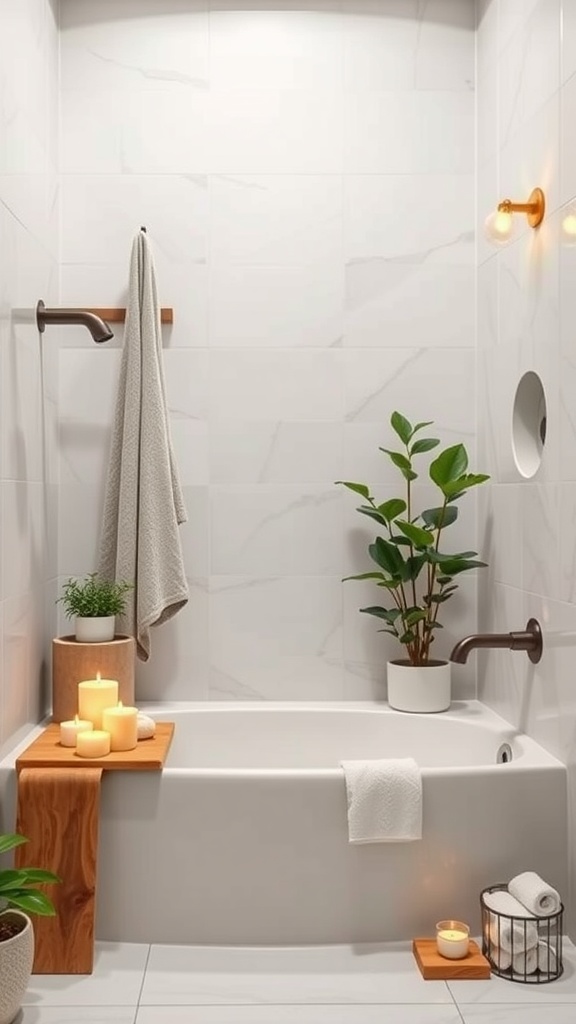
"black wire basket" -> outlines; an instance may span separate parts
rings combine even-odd
[[[485,896],[500,891],[507,891],[507,884],[497,884],[483,890],[480,895],[482,922],[482,952],[489,961],[492,973],[509,981],[527,984],[545,984],[557,979],[563,974],[562,942],[563,904],[555,914],[536,917],[515,917],[497,911],[486,905]]]

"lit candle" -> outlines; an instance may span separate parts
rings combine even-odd
[[[436,925],[437,933],[436,938],[437,950],[440,955],[449,959],[461,959],[467,956],[469,948],[469,926],[462,922],[454,920],[441,921]]]
[[[75,747],[77,743],[77,737],[79,733],[93,730],[93,723],[88,720],[81,720],[77,714],[74,720],[66,721],[60,723],[60,744],[67,747]]]
[[[138,738],[137,709],[133,707],[125,707],[120,701],[117,706],[104,709],[102,716],[104,729],[111,734],[111,751],[130,750],[136,748]]]
[[[79,714],[80,718],[89,720],[93,723],[94,729],[98,730],[102,729],[102,711],[118,702],[118,684],[117,680],[100,679],[100,673],[97,673],[97,678],[80,682],[78,686]]]
[[[110,753],[110,737],[109,733],[101,730],[94,730],[78,733],[76,751],[79,756],[87,758],[95,758],[105,756]]]

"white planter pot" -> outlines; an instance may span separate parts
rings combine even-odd
[[[115,630],[115,616],[99,617],[85,617],[77,616],[75,622],[75,637],[77,641],[86,643],[107,642],[114,640]]]
[[[396,710],[419,713],[434,713],[444,711],[450,707],[451,697],[451,662],[431,661],[425,666],[412,666],[408,660],[394,660],[387,663],[388,704]]]
[[[33,965],[34,949],[34,935],[31,920],[26,914],[16,910],[7,910],[0,915],[0,919],[15,920],[22,923],[22,930],[12,938],[0,943],[0,1024],[10,1024],[16,1017],[21,1006],[29,981]]]

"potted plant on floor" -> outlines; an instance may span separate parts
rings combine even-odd
[[[459,588],[454,578],[465,572],[487,564],[477,559],[475,550],[447,554],[442,548],[445,530],[458,518],[457,501],[470,489],[489,479],[488,475],[468,473],[468,456],[464,445],[458,444],[443,449],[430,464],[428,470],[429,478],[440,492],[438,505],[418,512],[414,510],[413,483],[419,478],[414,466],[416,458],[437,448],[439,439],[419,435],[432,421],[413,424],[399,412],[393,412],[390,423],[402,446],[400,451],[381,448],[404,479],[404,496],[378,503],[368,485],[347,481],[337,481],[365,500],[357,510],[384,528],[384,536],[377,536],[367,549],[378,570],[347,577],[345,579],[371,580],[389,596],[386,606],[378,605],[362,608],[362,612],[376,617],[385,624],[381,631],[392,635],[405,649],[405,657],[387,662],[388,702],[397,710],[427,712],[446,710],[450,704],[450,662],[432,659],[431,651],[437,630],[442,628],[439,618],[440,609]]]
[[[116,617],[125,611],[127,592],[133,589],[133,584],[123,581],[110,581],[99,577],[97,573],[90,573],[82,580],[71,578],[63,584],[63,595],[57,600],[62,602],[66,616],[75,619],[75,636],[77,641],[86,642],[107,642],[114,639]]]
[[[0,869],[0,1024],[10,1024],[15,1019],[27,988],[32,969],[34,953],[34,936],[29,913],[50,916],[55,915],[55,909],[49,897],[34,887],[40,883],[55,883],[61,880],[52,872],[37,868]],[[17,834],[0,835],[0,855],[5,853],[28,841],[25,837]]]

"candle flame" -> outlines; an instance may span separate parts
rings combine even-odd
[[[76,725],[79,721],[79,717],[78,714],[75,714],[74,722]]]
[[[120,710],[123,709],[123,704],[121,700],[119,700],[118,705],[118,707]]]
[[[101,681],[101,673],[98,671],[96,674],[96,680],[99,684]]]

